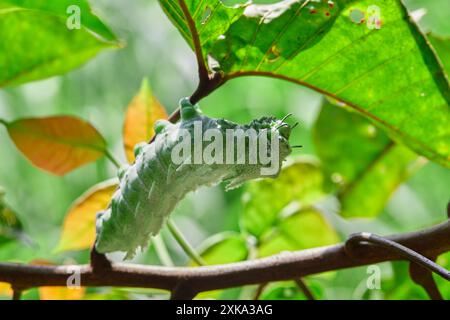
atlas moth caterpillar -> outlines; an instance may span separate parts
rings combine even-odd
[[[225,181],[228,189],[237,187],[248,180],[264,177],[276,177],[284,160],[291,152],[289,138],[293,127],[285,122],[286,117],[281,120],[271,117],[264,117],[245,125],[240,125],[224,119],[214,119],[203,115],[198,106],[190,103],[188,98],[180,100],[181,121],[176,124],[165,121],[158,121],[155,125],[156,136],[152,143],[135,147],[136,159],[134,164],[119,171],[120,184],[112,198],[109,208],[97,216],[97,231],[96,250],[101,253],[120,251],[126,252],[125,260],[133,257],[138,247],[145,248],[151,236],[157,235],[170,214],[186,194],[203,186],[212,186]],[[270,166],[259,161],[253,161],[255,153],[254,143],[258,144],[258,150],[279,159],[274,171],[270,172]],[[195,149],[206,151],[214,143],[225,141],[223,150],[215,149],[211,154],[214,161],[195,161],[199,154]],[[199,144],[197,140],[199,127],[204,138],[209,134],[209,139],[203,139]],[[240,135],[234,133],[244,133],[244,139],[239,141]],[[177,158],[183,153],[182,162]],[[188,146],[184,150],[179,146]]]

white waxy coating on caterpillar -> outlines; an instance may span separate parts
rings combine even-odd
[[[179,202],[188,193],[197,189],[202,186],[212,186],[224,181],[228,183],[227,188],[234,188],[246,181],[262,177],[261,169],[268,166],[259,164],[195,164],[187,163],[176,165],[172,160],[172,150],[182,139],[182,129],[188,130],[193,138],[194,124],[201,122],[203,131],[215,128],[223,137],[225,142],[226,129],[254,129],[258,134],[275,132],[279,142],[277,173],[270,177],[276,177],[283,161],[291,151],[288,140],[290,135],[291,127],[282,121],[274,118],[264,118],[252,121],[250,125],[239,125],[223,119],[213,119],[202,115],[197,105],[193,107],[187,98],[181,101],[181,121],[175,125],[166,121],[158,121],[155,126],[156,136],[153,143],[137,146],[135,163],[119,172],[120,183],[108,209],[97,216],[97,233],[96,248],[99,253],[106,253],[120,251],[128,252],[125,259],[132,258],[138,247],[144,248],[148,243],[150,237],[158,234],[167,218]],[[246,143],[245,147],[246,159],[248,159],[249,148]],[[203,141],[203,148],[209,144]]]

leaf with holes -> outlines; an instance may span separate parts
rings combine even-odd
[[[0,88],[40,79],[67,72],[79,66],[97,54],[100,50],[110,47],[118,47],[117,39],[105,24],[96,16],[92,12],[87,0],[0,0],[0,70]]]
[[[313,159],[301,158],[283,168],[280,174],[276,180],[270,179],[265,179],[247,183],[244,195],[243,194],[244,210],[240,218],[240,223],[243,229],[248,232],[257,237],[261,236],[282,218],[283,211],[289,208],[290,205],[297,207],[310,205],[319,199],[323,194],[323,188],[324,178],[321,170],[317,163]]]
[[[135,157],[134,150],[135,145],[141,142],[148,142],[154,134],[154,125],[157,120],[163,119],[167,119],[168,116],[163,106],[159,102],[155,96],[153,95],[147,79],[144,79],[139,93],[131,102],[128,108],[126,116],[123,135],[124,137],[124,145],[127,158],[130,163],[134,162]]]
[[[108,181],[98,184],[89,190],[83,195],[77,199],[67,213],[64,221],[63,228],[59,243],[55,251],[59,252],[71,250],[83,250],[92,247],[95,240],[96,230],[96,217],[97,213],[107,208],[113,194],[116,190],[118,185],[117,179],[113,179]]]
[[[192,0],[166,1],[160,0],[161,6],[191,46],[195,49],[196,38],[202,49],[200,56],[211,71],[219,71],[225,81],[241,76],[254,75],[281,78],[313,89],[346,104],[374,122],[378,126],[387,131],[394,140],[406,144],[417,152],[448,167],[450,163],[450,116],[449,107],[450,95],[449,84],[433,51],[399,0],[287,0],[268,5],[250,4],[231,7],[218,0]]]
[[[95,161],[103,155],[108,155],[106,147],[106,141],[102,136],[92,125],[85,121],[71,116],[53,116],[55,117],[22,119],[6,124],[9,135],[17,147],[33,164],[41,169],[57,175],[63,175],[79,167],[91,162]]]
[[[322,161],[325,173],[335,184],[341,203],[341,214],[345,217],[374,217],[382,211],[393,192],[403,182],[425,162],[406,147],[392,142],[386,134],[375,127],[372,123],[351,110],[345,110],[330,103],[324,103],[314,128],[314,141],[317,152]]]

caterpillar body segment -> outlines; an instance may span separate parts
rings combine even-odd
[[[176,124],[165,121],[158,121],[155,125],[156,137],[151,144],[140,145],[135,148],[136,160],[134,164],[119,171],[120,184],[113,196],[109,208],[98,215],[96,249],[101,253],[120,251],[128,252],[125,259],[132,258],[139,247],[145,248],[151,236],[157,235],[170,214],[186,194],[203,186],[213,186],[223,181],[227,183],[227,189],[236,187],[248,180],[264,177],[276,177],[283,161],[292,152],[288,141],[292,128],[282,120],[266,117],[253,121],[247,125],[241,125],[222,119],[213,119],[202,114],[198,106],[190,104],[189,99],[184,99],[180,102],[181,112],[181,121]],[[268,153],[277,152],[279,161],[275,174],[262,175],[262,170],[268,164],[252,163],[245,161],[237,161],[240,157],[249,160],[252,143],[256,143],[264,136],[269,137],[262,142]],[[202,158],[202,152],[211,146],[216,139],[223,140],[223,150],[216,149],[211,154],[224,161],[209,161]],[[231,128],[231,132],[252,130],[257,134],[245,138],[238,151],[238,138],[226,139],[230,132]],[[272,150],[270,136],[277,140],[277,150]],[[226,152],[235,152],[231,161],[226,161]],[[208,133],[211,137],[207,142],[203,137]],[[201,142],[197,140],[199,132],[202,137]]]

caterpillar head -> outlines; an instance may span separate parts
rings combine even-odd
[[[278,135],[280,152],[280,158],[283,159],[288,156],[292,152],[292,148],[289,143],[289,141],[292,131],[297,125],[297,122],[295,125],[291,125],[285,121],[292,115],[290,113],[280,120],[274,117],[263,117],[259,119],[254,120],[250,123],[248,127],[254,128],[258,131],[267,130],[269,137],[275,133]]]

